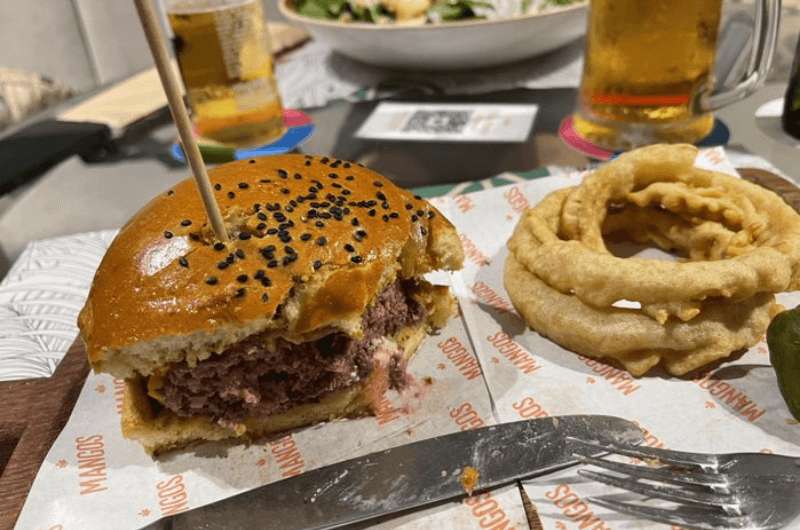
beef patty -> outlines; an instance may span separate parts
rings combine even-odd
[[[398,281],[385,289],[363,315],[364,338],[356,340],[341,332],[332,333],[312,342],[295,344],[279,338],[273,351],[267,351],[264,334],[253,335],[232,346],[220,354],[213,356],[190,367],[185,363],[176,364],[167,372],[163,389],[164,405],[179,416],[205,415],[227,422],[237,422],[247,417],[263,417],[283,411],[294,405],[316,401],[325,394],[347,387],[368,375],[372,369],[377,338],[393,334],[403,327],[420,322],[425,314],[425,308],[407,294],[411,283]]]

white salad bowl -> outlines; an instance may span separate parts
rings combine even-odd
[[[543,54],[563,46],[583,35],[586,30],[587,3],[581,3],[511,18],[487,20],[469,20],[420,25],[378,24],[317,19],[300,15],[293,9],[292,0],[279,0],[279,7],[284,16],[292,22],[302,24],[314,38],[326,43],[342,54],[360,61],[382,67],[407,70],[460,70],[500,65]]]

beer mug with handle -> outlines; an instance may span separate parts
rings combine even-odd
[[[591,0],[584,67],[577,112],[574,118],[574,126],[579,135],[602,147],[613,150],[623,150],[654,143],[697,142],[709,134],[713,126],[712,111],[746,97],[762,85],[771,64],[778,32],[781,4],[780,0],[756,0],[751,56],[741,80],[732,89],[714,92],[713,68],[723,0]]]

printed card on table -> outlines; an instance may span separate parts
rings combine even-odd
[[[384,103],[379,104],[357,132],[356,137],[371,139],[417,141],[480,142],[524,142],[530,134],[538,109],[537,105],[503,104],[431,104],[409,103]]]

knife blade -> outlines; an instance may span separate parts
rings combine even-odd
[[[568,467],[576,463],[569,438],[636,444],[642,441],[641,430],[632,422],[611,416],[576,415],[536,419],[502,424],[430,438],[315,469],[298,476],[276,482],[197,508],[156,521],[142,530],[240,530],[256,528],[302,529],[325,530],[468,495],[460,480],[467,466],[477,469],[479,476],[476,491],[494,488]]]

